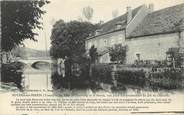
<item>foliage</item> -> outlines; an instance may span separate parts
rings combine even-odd
[[[136,87],[140,87],[145,88],[147,87],[153,89],[151,90],[162,89],[178,89],[183,88],[182,82],[183,80],[183,70],[181,69],[167,69],[165,70],[164,68],[164,71],[154,72],[150,72],[146,73],[145,71],[141,70],[124,70],[116,71],[118,86],[123,86],[121,85]],[[112,81],[113,81],[111,71],[112,73],[112,66],[108,64],[94,64],[96,65],[92,65],[92,81],[97,82],[110,83],[111,85]]]
[[[111,59],[109,60],[114,61],[115,61],[119,63],[124,63],[126,59],[127,46],[122,46],[121,44],[118,44],[114,45],[115,46],[109,48],[109,54]]]
[[[41,23],[40,19],[45,12],[46,11],[41,10],[41,6],[42,8],[44,5],[49,3],[49,1],[45,0],[40,0],[38,1],[32,0],[30,1],[1,1],[1,11],[2,37],[2,50],[5,51],[9,51],[12,49],[16,46],[23,44],[23,40],[28,39],[30,39],[35,41],[37,40],[33,37],[38,34],[34,32],[33,33],[33,29],[41,29]]]
[[[89,51],[90,58],[92,63],[95,63],[98,58],[98,56],[97,47],[96,49],[94,45],[92,46],[91,47]]]
[[[122,84],[132,85],[139,86],[143,87],[145,84],[145,73],[142,71],[141,70],[135,71],[121,70],[123,71],[119,71],[117,72],[118,76],[118,81]]]
[[[173,65],[173,61],[172,61],[174,58],[175,66],[177,67],[181,67],[182,63],[184,60],[184,54],[183,53],[179,53],[179,48],[171,48],[166,52],[167,54],[167,56],[168,54],[171,62],[172,67]]]
[[[89,6],[83,8],[83,12],[82,12],[85,17],[88,21],[92,18],[93,14],[93,8],[92,8]]]
[[[151,68],[152,67],[159,68],[163,67],[167,67],[167,61],[165,60],[158,60],[160,61],[156,60],[136,60],[135,60],[133,65],[132,63],[132,67],[139,67],[137,68],[144,67]]]
[[[91,70],[92,68],[91,72],[92,70],[91,74],[92,78],[91,77],[92,81],[98,82],[102,82],[105,83],[112,84],[112,79],[111,75],[112,67],[110,65],[104,64],[95,64],[97,65],[92,65]]]
[[[50,53],[53,58],[65,58],[65,56],[70,57],[72,57],[76,55],[79,56],[84,54],[85,52],[85,40],[89,35],[91,33],[95,31],[97,27],[97,26],[92,24],[88,22],[84,22],[72,21],[67,23],[62,20],[58,20],[54,25],[52,30],[51,41],[52,46],[51,47]]]
[[[61,58],[65,59],[65,73],[66,78],[62,80],[66,81],[65,85],[67,85],[64,87],[72,88],[76,86],[85,85],[85,81],[88,80],[89,72],[89,59],[85,58],[85,40],[88,36],[88,35],[96,30],[97,26],[98,25],[94,25],[88,22],[79,22],[77,21],[65,22],[62,20],[58,20],[53,26],[51,38],[51,46],[50,53],[51,57],[57,59],[57,58]],[[75,66],[75,65],[79,65],[80,66]],[[77,76],[76,74],[77,72]]]
[[[53,88],[53,89],[57,90],[63,88],[67,88],[67,80],[65,76],[64,78],[61,74],[60,76],[57,72],[55,72],[51,74],[51,81]]]
[[[24,88],[23,87],[21,84],[22,78],[22,71],[25,65],[26,64],[24,64],[20,62],[12,62],[14,63],[6,64],[2,64],[1,77],[1,81],[7,83],[12,83],[12,82],[20,89]],[[21,70],[21,72],[17,72],[17,70]]]
[[[53,86],[55,89],[66,88],[86,88],[90,85],[89,82],[90,81],[89,76],[89,70],[90,66],[89,64],[89,60],[84,57],[80,56],[81,57],[76,56],[71,59],[67,58],[65,62],[65,77],[60,76],[57,72],[53,72],[51,79],[52,79]],[[74,65],[78,65],[77,67]]]
[[[148,78],[150,83],[150,87],[151,85],[152,89],[156,89],[160,88],[165,89],[171,89],[182,88],[182,81],[183,77],[182,74],[184,74],[180,71],[174,70],[175,69],[171,70],[168,70],[160,72],[150,73]]]

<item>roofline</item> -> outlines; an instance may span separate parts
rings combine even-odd
[[[131,36],[125,38],[127,39],[132,39],[140,37],[151,36],[163,34],[171,34],[181,32],[179,31],[169,31],[167,32],[163,32],[151,34],[140,35],[138,36]]]
[[[140,11],[141,9],[141,8],[145,7],[146,9],[146,5],[144,4],[140,6],[138,7],[140,7],[136,14],[135,15],[127,25],[126,28],[128,28],[133,21],[134,19],[135,21],[136,17]]]
[[[173,31],[163,32],[151,34],[148,34],[136,36],[131,36],[125,38],[127,39],[132,39],[140,37],[150,36],[164,34],[170,34],[179,32],[182,30],[177,30],[179,31]],[[122,29],[120,29],[108,32],[95,36],[87,38],[85,41],[96,38],[97,37],[109,34],[115,32],[122,31],[123,30],[127,30],[124,28]]]
[[[127,23],[126,27],[125,27],[121,29],[111,31],[100,34],[96,36],[88,37],[87,37],[86,41],[100,36],[108,34],[119,31],[124,30],[126,30],[126,28],[128,24]],[[140,8],[147,5],[144,4],[142,5],[141,5],[133,9],[134,10],[138,8]],[[115,19],[112,19],[102,24],[101,27],[104,25],[105,25],[111,21]],[[124,14],[117,17],[116,18],[120,17],[127,14],[127,12],[124,13]],[[139,9],[133,18],[134,19],[137,14],[138,13],[140,9]]]
[[[183,4],[184,6],[184,3],[178,3],[180,4],[176,4],[172,6],[167,7],[157,10],[156,10],[151,13],[150,14],[159,12],[163,10],[164,10],[178,6]]]
[[[126,29],[124,28],[116,30],[115,30],[103,33],[95,36],[89,37],[86,39],[86,41],[100,36],[106,35],[111,33],[121,31]]]
[[[101,26],[105,25],[111,21],[120,17],[127,14],[127,10],[125,13],[113,19],[111,19],[101,25]],[[140,8],[146,4],[143,4],[139,6],[132,9],[132,11],[138,8]],[[136,14],[137,14],[137,13],[136,12]]]

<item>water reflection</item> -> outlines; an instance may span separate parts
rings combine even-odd
[[[31,64],[25,64],[21,62],[12,62],[14,63],[7,64],[3,64],[2,67],[2,80],[1,78],[2,83],[1,85],[3,89],[9,90],[16,89],[21,91],[25,90],[36,89],[52,89],[51,78],[51,71],[50,64],[46,63],[37,63],[33,64],[38,68],[33,68]]]
[[[63,78],[63,76],[58,74],[59,73],[56,72],[52,73],[51,78],[51,82],[53,86],[53,89],[57,89],[55,90],[62,88],[62,87],[65,88],[67,87],[67,83],[66,80],[67,82],[66,78]]]
[[[52,89],[51,79],[50,75],[51,77],[51,71],[50,64],[46,62],[40,61],[35,63],[34,63],[30,66],[26,66],[28,67],[24,68],[23,75],[24,80],[22,81],[26,90],[28,89],[31,90],[38,90],[43,89],[47,90],[48,89]]]
[[[82,79],[79,77],[74,76],[68,77],[62,77],[64,76],[60,75],[56,72],[53,72],[55,73],[52,73],[51,77],[51,81],[53,86],[54,87],[52,88],[57,90],[62,88],[71,89],[85,89],[92,88],[90,82],[89,84],[89,80]]]
[[[46,70],[50,69],[50,63],[43,61],[38,61],[34,63],[30,66],[33,68],[40,70]]]
[[[42,72],[38,73],[34,74],[36,73],[26,73],[24,74],[25,82],[24,80],[25,89],[35,90],[36,88],[36,90],[43,89],[52,89],[51,81],[50,77],[50,73]]]

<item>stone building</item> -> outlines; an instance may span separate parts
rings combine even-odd
[[[181,4],[163,9],[154,12],[154,8],[153,4],[147,5],[149,6],[143,5],[131,10],[131,7],[127,7],[127,11],[125,14],[118,17],[107,22],[102,24],[99,30],[96,30],[94,36],[91,36],[86,39],[86,49],[88,52],[92,45],[96,47],[100,56],[99,57],[99,63],[111,63],[108,50],[108,47],[111,47],[116,44],[120,44],[128,46],[126,61],[127,64],[133,64],[137,60],[166,60],[166,53],[169,48],[175,48],[173,47],[180,48],[181,52],[184,47],[184,4]]]

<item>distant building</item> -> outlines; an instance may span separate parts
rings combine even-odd
[[[127,64],[133,64],[135,60],[166,60],[166,53],[170,47],[171,48],[176,47],[181,49],[181,52],[184,47],[184,4],[181,4],[163,9],[154,12],[154,8],[153,4],[148,5],[150,6],[143,5],[131,10],[131,7],[127,7],[127,11],[125,14],[118,17],[114,19],[102,24],[99,30],[96,30],[95,36],[90,36],[86,41],[85,45],[88,52],[92,45],[96,47],[100,55],[99,59],[99,63],[111,63],[109,55],[108,48],[116,44],[120,44],[128,46],[126,61]]]

